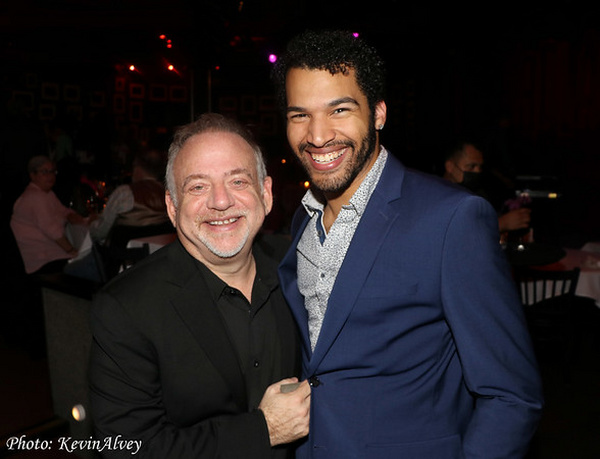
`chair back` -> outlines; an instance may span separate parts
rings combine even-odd
[[[526,306],[530,306],[545,300],[562,296],[574,297],[580,273],[580,269],[576,268],[569,270],[560,271],[524,268],[514,272],[518,283],[519,292],[522,303]]]

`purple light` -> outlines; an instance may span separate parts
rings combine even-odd
[[[270,54],[268,58],[270,63],[275,63],[277,60],[277,56],[274,54]]]
[[[353,36],[354,38],[358,38],[359,37],[359,33],[355,32],[354,31]]]

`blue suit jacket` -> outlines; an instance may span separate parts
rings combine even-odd
[[[489,458],[518,458],[524,455],[539,420],[542,405],[541,386],[520,303],[499,240],[496,213],[486,201],[433,176],[407,169],[391,155],[358,227],[334,285],[316,348],[311,353],[304,300],[297,288],[295,247],[309,219],[302,208],[299,228],[293,235],[294,244],[279,267],[283,290],[300,330],[303,343],[303,377],[317,377],[320,383],[312,389],[310,435],[298,451],[299,458]]]

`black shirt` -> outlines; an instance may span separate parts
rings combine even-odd
[[[261,249],[255,246],[253,250],[257,272],[253,285],[251,302],[238,290],[228,285],[199,261],[198,265],[208,286],[210,294],[222,317],[232,343],[237,352],[241,369],[245,379],[249,411],[257,408],[268,386],[281,379],[281,348],[273,308],[280,307],[288,308],[280,292],[275,264],[265,256]]]

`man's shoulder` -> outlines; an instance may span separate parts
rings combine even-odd
[[[262,253],[265,256],[260,258],[262,262],[266,258],[276,266],[283,258],[287,252],[291,244],[291,239],[288,235],[261,233],[256,238],[253,245],[255,249]]]
[[[40,188],[36,186],[31,182],[23,191],[21,195],[17,198],[16,203],[20,203],[27,202],[36,203],[40,200],[47,200],[47,197],[53,195],[51,194],[55,194],[51,191],[48,193],[44,193]]]
[[[101,290],[111,295],[124,297],[135,296],[142,296],[151,298],[159,293],[169,285],[177,285],[184,281],[189,272],[188,263],[186,263],[185,250],[176,242],[158,250],[115,277]]]
[[[396,186],[400,188],[402,194],[407,193],[414,193],[423,196],[454,198],[463,198],[471,194],[463,188],[448,181],[439,176],[420,170],[406,166],[396,157],[390,154],[386,163],[386,169],[384,175],[384,182],[391,186]]]

